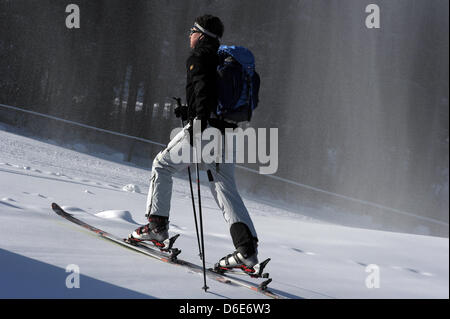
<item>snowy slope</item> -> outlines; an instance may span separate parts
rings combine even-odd
[[[103,159],[10,132],[0,126],[0,298],[7,298],[74,298],[266,298],[254,292],[208,280],[210,290],[206,294],[202,289],[202,277],[183,268],[165,264],[106,241],[69,222],[54,214],[50,208],[51,202],[57,202],[78,218],[123,238],[145,220],[143,215],[150,171]],[[272,257],[267,269],[273,278],[271,289],[289,298],[449,298],[449,240],[442,238],[351,228],[316,221],[301,215],[301,207],[297,214],[244,198],[253,219],[260,238],[260,258]],[[174,178],[170,231],[181,235],[176,244],[182,251],[181,258],[200,264],[188,184],[184,179]],[[227,227],[208,190],[203,187],[202,198],[204,217],[207,267],[233,250]],[[66,266],[76,264],[81,272],[80,289],[67,289],[65,283],[67,275]],[[366,288],[366,267],[370,264],[377,264],[380,270],[380,288]],[[137,187],[133,193],[130,184]]]

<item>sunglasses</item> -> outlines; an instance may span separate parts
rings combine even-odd
[[[201,33],[201,31],[197,29],[194,27],[190,29],[189,33],[189,37],[193,35],[195,33]]]

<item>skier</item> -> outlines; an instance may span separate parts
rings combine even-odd
[[[183,110],[176,110],[186,114],[190,122],[170,142],[167,147],[156,156],[153,162],[150,184],[146,208],[146,213],[149,223],[133,231],[129,236],[129,240],[141,241],[149,240],[160,245],[168,238],[170,204],[172,189],[172,175],[186,168],[193,163],[174,163],[171,159],[171,153],[177,154],[180,150],[185,149],[186,143],[193,145],[193,126],[200,121],[202,131],[208,127],[215,127],[223,133],[226,128],[236,128],[238,125],[223,120],[215,114],[218,101],[218,94],[216,85],[217,71],[219,60],[217,53],[224,30],[223,24],[219,18],[211,15],[204,15],[196,18],[189,34],[191,52],[186,63],[187,76],[186,91],[187,108]],[[237,190],[234,175],[235,163],[202,163],[204,169],[208,171],[211,192],[222,212],[224,219],[228,223],[235,251],[219,260],[219,266],[225,268],[246,267],[251,268],[258,263],[257,252],[257,234],[248,212]]]

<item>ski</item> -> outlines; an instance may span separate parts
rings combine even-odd
[[[285,299],[285,298],[270,291],[267,286],[272,282],[272,278],[268,278],[269,274],[268,273],[264,273],[259,276],[248,274],[244,272],[239,272],[232,270],[226,270],[214,268],[208,268],[206,272],[207,276],[215,280],[223,283],[234,284],[253,290],[275,299]],[[192,271],[201,274],[204,272],[201,266],[182,260],[178,259],[174,262],[178,265],[186,266]],[[253,278],[266,278],[266,280],[259,284],[256,284],[239,278],[235,278],[229,275],[247,275]],[[268,259],[258,265],[261,265],[261,273],[267,263],[271,260]],[[152,249],[150,245],[146,243],[140,243],[147,248]]]
[[[97,234],[101,237],[108,240],[123,246],[142,253],[149,256],[164,262],[169,262],[175,260],[179,253],[181,253],[181,250],[175,249],[171,249],[171,252],[162,252],[155,249],[151,249],[147,247],[144,247],[136,243],[130,243],[123,239],[108,233],[107,232],[90,225],[77,218],[63,210],[58,204],[52,202],[52,208],[55,213],[69,221],[70,221],[84,228]]]
[[[155,259],[175,265],[186,267],[191,271],[196,273],[203,274],[203,268],[200,266],[184,260],[179,259],[178,256],[181,252],[179,249],[170,247],[171,248],[165,251],[157,250],[154,244],[150,244],[146,242],[135,242],[131,243],[126,239],[120,238],[86,223],[63,210],[60,206],[55,203],[52,203],[52,208],[55,213],[63,218],[99,235],[100,237],[108,240],[125,247],[144,254]],[[209,269],[205,272],[209,278],[222,283],[232,284],[249,289],[275,299],[285,299],[285,297],[278,295],[267,288],[267,285],[272,281],[271,277],[259,285],[240,278],[235,278],[224,272],[216,271],[213,269]],[[179,235],[177,235],[171,238],[171,246],[173,243]]]

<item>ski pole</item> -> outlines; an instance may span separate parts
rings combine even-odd
[[[197,220],[197,216],[195,206],[193,190],[192,182],[191,173],[190,167],[188,167],[188,171],[190,187],[191,195],[193,210],[195,224],[196,230],[197,239],[199,251],[199,256],[202,261],[203,257],[203,256],[200,244],[199,233]]]
[[[190,188],[192,202],[194,218],[197,240],[199,251],[199,256],[201,260],[203,259],[202,252],[200,244],[199,234],[197,218],[196,210],[195,205],[193,188],[192,183],[191,170],[189,165],[188,167],[188,172]],[[182,106],[181,102],[181,98],[173,97],[173,98],[176,102],[178,107],[180,110],[180,117],[182,128],[184,128],[184,124],[183,117],[181,114],[181,110]]]
[[[192,183],[191,170],[189,165],[188,167],[188,172],[190,188],[192,204],[193,209],[194,219],[196,231],[197,240],[199,251],[199,256],[202,261],[203,259],[203,255],[200,243],[199,232],[197,219],[197,215],[195,205],[193,188]],[[182,123],[183,125],[183,120]]]
[[[204,242],[203,227],[202,216],[201,201],[200,190],[199,169],[199,165],[197,161],[196,165],[197,181],[198,194],[199,210],[200,228],[202,252],[203,275],[204,279],[204,286],[203,288],[206,292],[209,287],[206,284],[206,280],[205,259],[205,251]]]
[[[202,219],[201,198],[200,186],[199,169],[199,160],[198,153],[196,149],[196,142],[193,142],[193,147],[196,157],[196,176],[197,180],[198,200],[199,208],[200,230],[201,241],[202,253],[202,260],[203,270],[204,284],[203,288],[206,292],[209,288],[206,283],[206,279],[205,258],[205,248],[204,243],[203,224]],[[194,126],[192,131],[193,131],[194,136],[193,137],[195,141],[195,135],[194,133],[195,129]],[[192,125],[194,124],[192,121]]]

